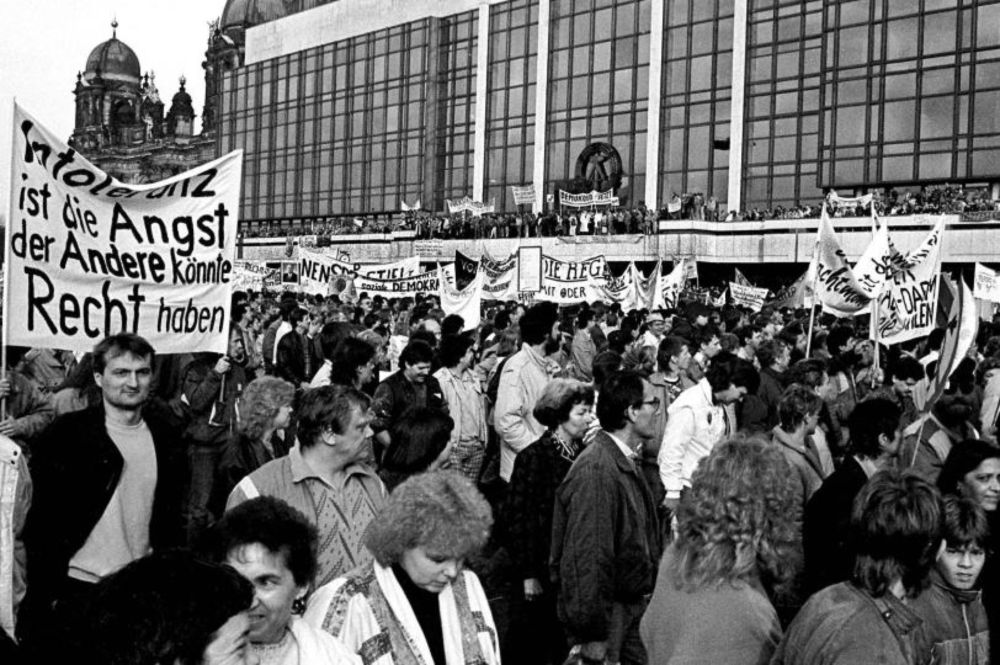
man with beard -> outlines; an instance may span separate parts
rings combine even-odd
[[[966,358],[953,373],[948,386],[927,415],[911,424],[904,433],[904,443],[901,462],[904,467],[910,467],[930,482],[935,482],[952,447],[963,440],[980,438],[970,420],[974,417],[976,400],[973,372],[974,362]]]
[[[494,418],[495,428],[501,443],[500,477],[505,481],[509,481],[517,453],[541,437],[546,429],[534,418],[533,409],[538,399],[551,378],[545,356],[559,349],[560,333],[557,309],[547,303],[540,303],[531,307],[519,320],[522,348],[505,363],[499,381]]]
[[[381,453],[391,446],[390,426],[400,418],[406,410],[429,408],[447,412],[448,410],[443,391],[437,379],[430,374],[435,354],[429,344],[418,339],[409,343],[400,354],[399,361],[400,369],[381,382],[375,391],[372,407],[374,414],[372,429],[375,433],[374,439],[379,447],[377,458],[381,459]]]
[[[181,489],[185,485],[183,460],[176,455],[182,450],[175,432],[142,410],[150,393],[154,350],[145,339],[130,333],[119,333],[100,342],[93,351],[94,377],[102,395],[101,404],[57,418],[37,442],[30,465],[34,488],[33,503],[24,529],[28,564],[28,591],[22,608],[19,629],[27,644],[37,638],[34,647],[50,645],[62,611],[72,612],[75,603],[87,601],[100,580],[147,553],[181,544]],[[41,657],[31,662],[50,662]]]

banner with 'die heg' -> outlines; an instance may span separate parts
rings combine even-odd
[[[146,338],[160,354],[227,350],[230,301],[233,281],[242,152],[236,152],[158,183],[135,185],[122,183],[101,171],[15,105],[12,150],[12,182],[6,244],[7,283],[4,324],[8,344],[86,351],[108,335],[128,330]]]

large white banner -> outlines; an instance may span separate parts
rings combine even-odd
[[[4,321],[7,344],[87,351],[107,335],[125,331],[144,336],[159,353],[225,352],[228,344],[229,312],[235,254],[242,153],[236,152],[158,183],[137,185],[123,184],[95,167],[15,104],[12,152],[12,185],[6,244],[6,302]]]
[[[367,264],[355,263],[354,267],[358,275],[374,279],[389,280],[411,277],[421,274],[421,259],[419,255],[389,263],[381,264]]]
[[[942,219],[917,248],[905,255],[897,253],[893,260],[893,271],[888,283],[879,296],[879,338],[883,343],[892,344],[903,342],[927,335],[936,325],[937,295],[937,280],[941,267],[941,246],[945,226]]]
[[[543,255],[542,264],[542,288],[535,296],[535,300],[541,300],[564,304],[579,303],[583,301],[590,302],[604,298],[603,287],[605,283],[606,265],[605,257],[599,256],[580,261],[564,261]]]
[[[480,259],[480,272],[483,276],[482,297],[485,300],[511,301],[517,298],[516,272],[517,266],[517,254],[513,253],[504,259],[499,260],[491,256],[485,249]]]
[[[355,280],[355,289],[359,294],[363,292],[371,296],[378,294],[391,298],[413,297],[419,293],[432,293],[437,294],[440,290],[440,281],[437,269],[420,274],[392,279],[378,279],[365,276],[358,276]]]
[[[354,264],[338,260],[331,255],[299,248],[299,290],[306,293],[323,295],[327,295],[330,291],[330,286],[336,276],[343,274],[355,275]]]
[[[592,191],[588,193],[580,194],[573,194],[559,190],[560,205],[571,207],[586,207],[598,205],[611,205],[618,206],[619,200],[614,194],[612,190],[605,192]]]
[[[729,282],[729,291],[732,297],[734,304],[748,308],[755,312],[759,312],[763,307],[769,292],[767,288],[760,288],[742,284],[735,282]]]

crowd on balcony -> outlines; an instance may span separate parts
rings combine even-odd
[[[368,234],[381,234],[403,231],[413,232],[418,239],[474,239],[641,234],[651,235],[658,232],[660,221],[760,221],[819,218],[820,202],[767,208],[755,207],[727,213],[715,197],[695,193],[674,194],[660,210],[648,208],[641,202],[636,208],[614,207],[599,207],[592,209],[564,208],[543,213],[524,212],[487,214],[477,217],[464,214],[433,214],[423,211],[394,214],[386,213],[306,223],[281,224],[277,222],[254,223],[244,227],[243,238],[314,235],[321,237]],[[923,214],[955,214],[968,221],[1000,220],[1000,200],[993,199],[987,189],[973,189],[950,185],[922,187],[919,191],[900,191],[893,188],[875,192],[875,210],[882,216],[903,216]],[[863,205],[855,209],[840,207],[833,214],[838,217],[868,216],[869,212]]]

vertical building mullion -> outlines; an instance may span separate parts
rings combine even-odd
[[[644,199],[647,206],[654,209],[658,208],[659,162],[661,126],[663,65],[664,19],[664,0],[650,0],[650,56],[648,82],[647,135],[646,176]]]
[[[734,5],[731,105],[730,122],[730,141],[727,206],[729,210],[741,210],[741,187],[742,183],[745,103],[747,32],[747,4],[749,0],[735,0]]]
[[[535,192],[534,211],[543,211],[546,152],[547,102],[550,26],[550,0],[539,0],[538,34],[538,51],[536,59],[536,88],[534,118],[533,174],[532,179]]]
[[[485,177],[486,142],[489,55],[490,35],[489,24],[491,11],[488,3],[482,2],[478,9],[478,38],[477,51],[475,101],[476,105],[474,131],[473,168],[473,199],[477,201],[484,201]]]

